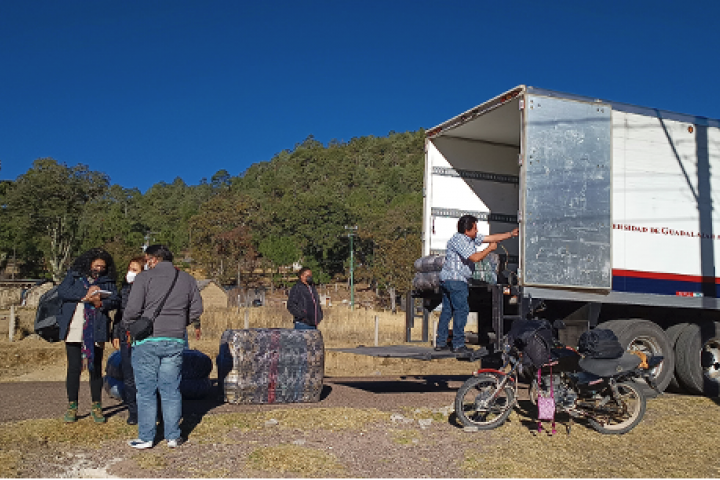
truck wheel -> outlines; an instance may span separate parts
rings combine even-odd
[[[637,350],[649,356],[660,355],[664,357],[664,361],[652,371],[654,380],[659,390],[664,391],[670,382],[674,373],[675,359],[674,351],[664,331],[656,324],[648,320],[636,319],[614,320],[598,325],[598,328],[608,328],[616,334],[621,345],[628,351]]]
[[[676,363],[675,370],[677,370],[677,362],[679,361],[679,357],[676,346],[677,340],[683,329],[688,326],[688,323],[678,323],[666,329],[665,333],[668,338],[668,340],[675,351],[675,355]],[[667,390],[677,393],[682,393],[683,389],[678,380],[678,373],[675,371],[668,386]]]
[[[677,340],[676,347],[678,358],[676,369],[680,384],[692,393],[713,397],[720,396],[720,322],[705,321],[699,324],[690,324],[682,331]]]

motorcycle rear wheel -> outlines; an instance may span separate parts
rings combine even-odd
[[[457,417],[465,427],[476,427],[481,430],[493,429],[503,424],[509,416],[515,403],[515,392],[509,383],[498,393],[499,386],[503,377],[497,375],[481,374],[467,380],[459,389],[455,401],[455,412]],[[497,392],[497,398],[493,398]]]
[[[621,402],[619,405],[613,398],[605,405],[594,411],[596,416],[601,417],[605,420],[604,425],[592,418],[588,419],[589,423],[593,429],[604,434],[625,434],[639,424],[643,417],[646,409],[646,398],[642,391],[637,385],[627,382],[616,384],[621,397]],[[607,395],[612,395],[608,390]]]

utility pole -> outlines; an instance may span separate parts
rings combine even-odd
[[[354,310],[354,260],[353,237],[355,236],[359,226],[354,226],[347,226],[343,227],[348,231],[347,237],[348,236],[350,240],[350,293],[351,297],[350,302],[351,310]]]

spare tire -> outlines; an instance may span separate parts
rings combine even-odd
[[[691,393],[700,394],[712,397],[720,396],[720,322],[705,321],[699,324],[690,324],[680,333],[676,345],[678,358],[676,367],[679,383]]]
[[[625,350],[636,350],[652,356],[660,355],[664,357],[664,361],[652,371],[656,385],[660,391],[664,391],[670,382],[674,373],[675,359],[674,351],[664,331],[656,324],[650,321],[641,319],[629,319],[627,320],[614,320],[600,324],[597,328],[607,328],[613,331]]]
[[[678,379],[677,368],[678,358],[677,347],[676,349],[677,340],[682,332],[688,325],[688,323],[679,323],[669,327],[665,331],[669,341],[675,352],[675,358],[676,362],[675,369],[667,390],[677,393],[682,393],[683,389]]]

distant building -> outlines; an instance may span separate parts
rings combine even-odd
[[[207,279],[203,280],[197,280],[198,289],[202,298],[204,310],[213,307],[224,308],[228,307],[228,296],[225,290],[213,280]]]

